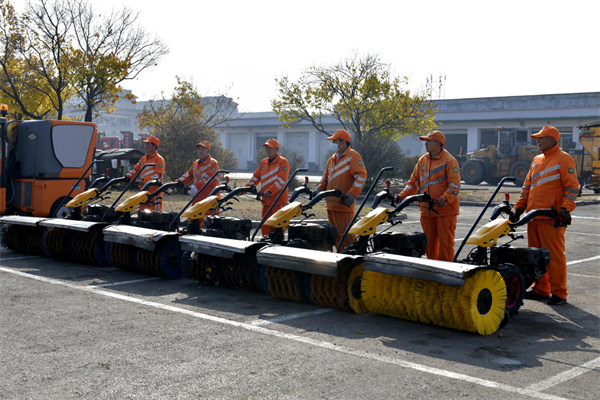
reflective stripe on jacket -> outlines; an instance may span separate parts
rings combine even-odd
[[[576,208],[575,201],[579,191],[579,184],[574,159],[567,153],[563,151],[557,145],[548,151],[535,157],[533,160],[521,191],[521,198],[516,202],[515,208],[525,209],[527,212],[533,209],[548,209],[553,205],[557,211],[564,207],[567,211],[572,211]]]
[[[187,173],[178,179],[183,182],[184,185],[193,184],[197,190],[201,190],[206,185],[209,180],[219,169],[218,161],[214,159],[209,155],[201,164],[199,159],[195,161],[187,172]],[[219,185],[219,179],[215,178],[202,192],[195,200],[194,204],[208,197],[212,190]]]
[[[459,165],[455,158],[447,150],[443,149],[432,161],[428,152],[420,158],[414,169],[410,179],[404,190],[400,194],[401,199],[414,194],[427,192],[434,199],[441,198],[447,203],[442,207],[434,206],[434,210],[438,211],[438,213],[433,212],[428,209],[429,205],[426,203],[420,203],[421,209],[421,215],[433,217],[459,214],[459,201],[458,196],[461,187]]]
[[[335,153],[328,160],[323,177],[317,189],[322,191],[325,190],[339,189],[343,195],[350,194],[356,199],[363,189],[367,178],[367,172],[361,156],[358,152],[349,147],[342,154]],[[355,202],[349,207],[341,203],[340,198],[334,197],[327,198],[326,206],[327,210],[336,211],[353,212]]]
[[[139,170],[145,165],[151,163],[156,164],[152,167],[148,167],[144,169],[137,179],[141,179],[140,190],[146,182],[157,179],[163,182],[165,171],[165,162],[162,156],[160,156],[156,151],[149,155],[148,154],[144,155],[134,167],[134,168],[125,175],[132,180]],[[153,186],[147,190],[152,193],[158,189],[158,186]]]
[[[289,175],[289,163],[287,159],[278,154],[270,164],[268,158],[263,159],[254,173],[252,178],[247,182],[246,186],[258,186],[260,182],[260,192],[270,192],[271,196],[270,198],[261,198],[267,205],[271,205],[284,186],[288,179]],[[288,190],[287,188],[277,203],[279,205],[288,203]]]

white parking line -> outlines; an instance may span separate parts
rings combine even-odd
[[[593,278],[600,279],[600,276],[581,275],[581,274],[568,273],[568,276],[574,276],[588,278]]]
[[[73,289],[85,291],[129,302],[143,305],[177,313],[217,323],[247,330],[253,332],[306,344],[345,354],[385,363],[426,373],[473,384],[485,387],[545,400],[567,400],[564,398],[525,388],[516,387],[459,373],[452,372],[407,361],[360,350],[319,340],[273,330],[250,324],[226,319],[168,305],[149,301],[108,291],[104,289],[91,286],[82,286],[58,280],[32,275],[7,268],[0,267],[1,271],[32,279]]]
[[[600,357],[599,357],[580,366],[576,366],[571,369],[554,376],[543,381],[529,386],[528,389],[536,391],[542,391],[560,384],[566,381],[574,378],[590,371],[597,367],[600,367]]]
[[[587,219],[596,220],[600,220],[600,217],[593,217],[581,216],[577,216],[573,215],[570,217],[578,219]]]
[[[95,285],[93,284],[89,286],[98,287],[109,287],[113,286],[130,284],[144,282],[157,280],[161,280],[164,278],[156,277],[153,277],[149,278],[141,279],[125,281],[110,283],[100,284]]]
[[[334,309],[326,308],[321,309],[309,312],[298,313],[286,315],[270,319],[261,319],[250,322],[250,324],[256,326],[260,326],[273,323],[277,323],[291,320],[301,318],[328,313],[336,310]]]
[[[571,261],[567,262],[567,265],[570,265],[582,263],[596,260],[600,259],[600,255],[598,256],[597,256],[585,259]]]

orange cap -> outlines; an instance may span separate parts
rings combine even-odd
[[[426,136],[422,136],[418,138],[423,141],[431,140],[435,140],[439,142],[443,145],[445,145],[446,139],[445,140],[445,135],[440,131],[432,131]]]
[[[272,147],[279,149],[279,145],[278,141],[272,138],[269,138],[263,145],[263,146]]]
[[[556,127],[552,126],[546,125],[537,133],[531,135],[531,138],[540,138],[548,136],[554,138],[555,141],[558,142],[560,138],[560,133],[558,129]]]
[[[351,141],[351,137],[349,133],[346,130],[340,129],[336,131],[333,136],[329,137],[327,137],[327,140],[333,140],[340,139],[344,141],[349,142]]]
[[[148,139],[143,141],[145,143],[151,143],[157,146],[157,148],[160,144],[160,140],[154,136],[149,136]]]
[[[202,141],[200,142],[194,146],[195,148],[204,147],[209,150],[211,149],[211,146],[209,142],[205,141]]]

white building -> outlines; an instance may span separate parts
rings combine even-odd
[[[527,129],[531,133],[537,132],[543,125],[553,125],[559,129],[567,141],[572,140],[578,149],[578,126],[600,120],[600,92],[521,96],[441,100],[434,100],[437,111],[435,121],[447,137],[446,149],[454,154],[463,153],[497,142],[495,127]],[[275,112],[245,113],[225,126],[218,127],[219,137],[225,147],[233,151],[238,159],[241,170],[253,170],[256,166],[256,153],[267,138],[276,138],[282,145],[292,149],[303,156],[310,171],[319,172],[323,170],[325,156],[330,147],[325,135],[317,130],[309,123],[303,121],[289,128],[282,128]],[[415,136],[404,136],[397,142],[407,156],[422,154],[425,145]],[[328,130],[332,133],[341,127],[335,119],[330,118],[326,120]]]

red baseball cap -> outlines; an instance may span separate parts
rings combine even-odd
[[[151,143],[157,146],[157,148],[160,144],[160,140],[154,136],[149,136],[148,139],[143,141],[145,143]]]
[[[211,146],[209,142],[205,141],[202,141],[200,142],[194,146],[196,148],[203,147],[209,150],[211,149]]]
[[[340,139],[344,141],[349,142],[351,141],[351,137],[349,133],[345,130],[344,129],[340,129],[336,131],[333,136],[329,137],[327,137],[327,140],[333,140]]]
[[[426,136],[422,136],[418,138],[423,141],[431,140],[435,140],[439,142],[443,145],[445,145],[446,139],[445,140],[445,135],[440,131],[432,131]]]
[[[272,147],[279,149],[280,146],[279,145],[278,141],[272,138],[269,138],[263,145],[263,146]]]
[[[548,136],[553,138],[556,142],[559,142],[560,137],[560,133],[558,129],[556,127],[552,126],[546,125],[537,133],[531,135],[531,138],[540,138]]]

